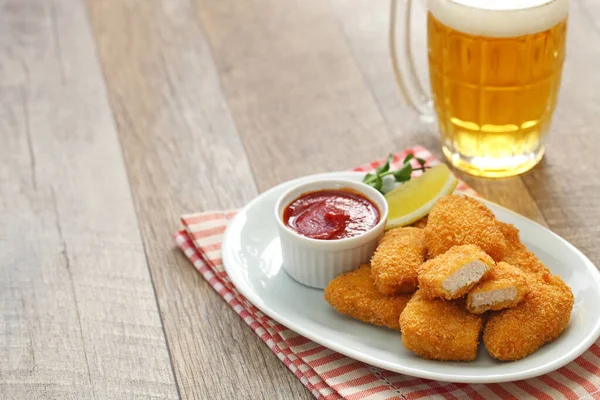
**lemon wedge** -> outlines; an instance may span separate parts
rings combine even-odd
[[[399,186],[385,195],[388,205],[388,217],[386,229],[409,225],[427,215],[438,199],[453,192],[459,182],[456,178],[445,164],[439,164],[426,171],[418,177],[414,178]]]

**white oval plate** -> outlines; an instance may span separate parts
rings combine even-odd
[[[365,324],[337,313],[323,298],[323,291],[301,285],[288,276],[282,268],[279,240],[273,214],[273,208],[279,196],[293,185],[314,179],[328,178],[361,180],[365,173],[339,172],[309,176],[284,183],[263,193],[242,209],[233,219],[226,230],[222,248],[224,265],[231,279],[239,291],[263,312],[282,324],[317,343],[355,359],[389,370],[421,378],[462,383],[489,383],[519,380],[538,376],[559,368],[582,354],[600,335],[600,273],[588,258],[572,245],[544,227],[513,212],[492,203],[483,201],[496,215],[499,220],[514,224],[521,232],[521,239],[553,272],[563,278],[572,289],[575,297],[575,303],[569,326],[557,340],[543,347],[531,356],[517,362],[499,362],[492,359],[482,344],[475,362],[441,362],[422,359],[405,349],[398,332]]]

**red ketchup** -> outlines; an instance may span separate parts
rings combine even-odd
[[[350,189],[345,188],[337,190],[322,190],[303,194],[287,206],[283,213],[283,221],[286,226],[299,234],[310,238],[324,240],[334,240],[348,238],[360,235],[376,226],[380,219],[380,212],[376,205],[370,200],[361,194]]]

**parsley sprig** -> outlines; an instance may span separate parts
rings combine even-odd
[[[396,182],[405,182],[411,179],[411,175],[413,171],[419,171],[417,170],[425,171],[427,167],[425,167],[425,160],[414,156],[413,154],[409,154],[404,158],[402,167],[394,171],[390,171],[390,164],[393,160],[393,155],[389,154],[385,163],[376,169],[375,173],[369,173],[364,177],[363,182],[373,187],[382,193],[383,181],[384,177],[392,175]],[[419,163],[420,167],[413,168],[410,162],[414,158]]]

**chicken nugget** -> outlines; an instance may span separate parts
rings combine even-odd
[[[493,259],[476,245],[468,244],[470,245],[454,246],[446,252],[424,263],[420,268],[418,274],[418,279],[420,290],[427,298],[438,297],[449,300],[461,297],[479,282],[495,265]]]
[[[449,195],[443,197],[435,204],[430,212],[427,224],[424,229],[426,237],[429,257],[432,258],[442,254],[454,246],[469,244],[473,244],[478,246],[496,261],[502,261],[506,250],[505,239],[497,224],[494,214],[484,205],[475,199],[460,195]]]
[[[423,229],[427,224],[428,218],[427,214],[425,217],[423,217],[412,224],[411,227],[413,227]]]
[[[402,341],[405,347],[426,359],[449,361],[470,361],[476,358],[480,334],[483,325],[481,317],[467,312],[459,301],[446,301],[439,299],[429,299],[423,294],[422,290],[418,290],[408,303],[400,316],[400,325],[402,333]]]
[[[508,361],[521,359],[535,352],[543,345],[556,339],[564,330],[568,324],[574,302],[574,297],[569,287],[557,276],[547,275],[537,276],[530,274],[529,286],[530,290],[516,307],[503,310],[492,314],[487,323],[483,336],[484,344],[491,356],[499,360]]]
[[[371,259],[371,272],[377,288],[381,293],[388,295],[414,292],[417,288],[417,270],[424,261],[427,252],[426,247],[425,236],[422,229],[407,227],[403,228],[398,228],[387,231],[381,240]]]
[[[371,274],[371,267],[367,264],[363,264],[356,270],[342,274],[331,281],[325,289],[324,294],[326,301],[339,312],[366,323],[389,328],[399,330],[399,318],[400,314],[411,297],[410,295],[387,296],[380,293],[375,287]]]
[[[530,273],[546,275],[551,273],[548,269],[532,252],[528,250],[526,246],[521,243],[518,229],[509,223],[498,222],[498,225],[505,238],[507,249],[503,261],[504,261],[520,269],[525,272]]]
[[[489,273],[486,278],[481,280],[468,294],[466,306],[468,311],[472,313],[479,314],[491,310],[499,310],[516,306],[523,298],[528,290],[526,275],[519,269],[505,262],[499,262]]]

